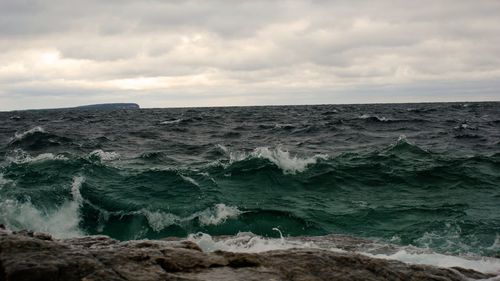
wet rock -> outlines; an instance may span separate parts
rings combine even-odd
[[[49,235],[27,231],[11,232],[0,227],[0,280],[10,281],[37,280],[83,280],[87,281],[98,280],[122,281],[127,280],[294,280],[463,280],[486,279],[494,276],[467,269],[457,268],[448,269],[419,265],[410,265],[400,262],[372,258],[350,252],[337,252],[315,249],[299,249],[279,250],[260,253],[234,253],[219,251],[212,253],[205,253],[195,244],[188,241],[152,240],[131,241],[121,242],[105,236],[91,236],[60,240],[54,239]],[[355,244],[354,239],[347,244]]]

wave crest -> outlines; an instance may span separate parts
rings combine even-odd
[[[187,223],[197,219],[200,226],[219,225],[223,223],[228,219],[235,218],[244,213],[234,206],[228,206],[222,203],[214,205],[214,206],[198,212],[186,217],[181,217],[171,213],[166,213],[159,211],[141,210],[141,212],[146,218],[150,227],[155,231],[158,232],[172,225]]]
[[[120,158],[120,154],[119,154],[116,152],[106,152],[102,150],[98,149],[100,150],[95,150],[89,153],[89,158],[92,159],[97,159],[101,161],[110,161],[115,160]]]
[[[26,152],[20,149],[16,149],[7,155],[6,160],[7,163],[23,164],[28,163],[33,163],[49,161],[64,161],[69,160],[66,156],[59,154],[48,153],[44,153],[34,156],[32,156]]]
[[[37,126],[33,128],[23,132],[17,133],[16,131],[14,138],[14,140],[21,140],[27,137],[28,136],[38,133],[46,133],[46,132],[41,126]]]
[[[66,238],[80,236],[85,234],[79,229],[80,219],[80,213],[79,209],[83,201],[80,193],[80,189],[84,181],[84,177],[74,177],[71,188],[72,200],[67,201],[57,208],[52,210],[45,210],[35,207],[30,201],[22,202],[16,200],[8,199],[0,202],[0,222],[10,229],[17,230],[26,229],[49,233],[58,238]]]
[[[273,149],[266,147],[259,147],[248,153],[230,153],[230,164],[237,162],[243,161],[248,159],[255,158],[265,159],[271,162],[281,169],[285,174],[295,174],[298,172],[304,172],[309,165],[314,164],[320,159],[326,160],[328,156],[324,154],[318,154],[311,157],[301,158],[297,156],[292,156],[289,151],[284,150],[280,147]]]
[[[391,119],[381,116],[383,117],[381,117],[374,115],[364,114],[360,116],[359,119],[370,121],[379,122],[387,122],[392,121]]]
[[[181,122],[182,121],[184,120],[182,119],[176,119],[174,120],[169,120],[160,122],[160,124],[165,125],[173,124],[177,124]]]

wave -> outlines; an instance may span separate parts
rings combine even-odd
[[[392,121],[392,120],[382,116],[383,117],[381,117],[374,115],[364,114],[360,116],[359,115],[359,119],[370,121],[381,122],[385,122]]]
[[[484,137],[480,135],[474,134],[470,134],[464,133],[466,134],[459,134],[454,136],[455,139],[469,139],[480,140],[484,140]]]
[[[195,220],[197,220],[200,226],[219,225],[225,222],[226,220],[238,217],[242,212],[237,207],[231,206],[226,206],[225,204],[219,203],[214,206],[198,212],[186,217],[181,217],[170,213],[166,213],[159,211],[150,211],[144,209],[140,211],[147,219],[149,225],[154,231],[158,232],[174,224],[181,224]]]
[[[198,187],[200,187],[200,185],[197,181],[192,178],[188,176],[180,175],[182,179],[189,183],[190,183]]]
[[[21,149],[16,149],[11,151],[6,154],[5,162],[8,164],[13,163],[18,164],[37,163],[51,161],[66,161],[78,159],[83,160],[96,160],[100,162],[106,161],[110,161],[120,159],[121,155],[116,152],[108,152],[101,150],[95,150],[89,153],[85,156],[80,157],[75,155],[62,154],[46,153],[42,153],[34,156],[25,151]]]
[[[379,151],[379,155],[383,155],[388,156],[387,154],[392,154],[398,156],[404,156],[413,155],[419,157],[424,157],[432,155],[432,153],[421,147],[411,141],[404,135],[400,135],[396,142]]]
[[[60,207],[53,209],[45,209],[34,206],[30,201],[21,202],[17,200],[9,199],[0,202],[0,222],[10,229],[15,230],[28,229],[34,231],[49,233],[58,238],[67,238],[85,235],[79,227],[80,221],[80,209],[83,199],[80,193],[80,189],[85,179],[82,177],[74,177],[71,187],[72,200],[65,201]]]
[[[23,164],[28,163],[33,163],[49,161],[64,161],[69,160],[66,156],[61,154],[45,153],[39,154],[35,156],[32,156],[26,152],[21,149],[16,149],[6,155],[6,162],[9,163]]]
[[[358,117],[358,119],[364,120],[370,122],[391,123],[418,123],[427,122],[427,120],[418,118],[408,119],[397,119],[389,118],[382,116],[374,115],[364,114]]]
[[[46,133],[46,132],[41,126],[37,126],[33,128],[23,132],[18,133],[16,132],[14,137],[16,141],[17,140],[21,140],[27,137],[28,136],[33,135],[39,133]]]
[[[49,133],[44,129],[40,126],[36,126],[36,127],[20,133],[15,133],[14,137],[10,140],[9,146],[20,147],[27,149],[36,150],[42,149],[47,147],[60,146],[64,144],[71,144],[71,140],[70,138]]]
[[[483,221],[459,222],[464,231],[485,231],[481,241],[471,240],[466,234],[452,241],[451,249],[446,248],[448,242],[433,235],[454,236],[452,232],[443,234],[443,223],[465,218],[468,212],[478,210],[458,195],[466,192],[472,197],[480,198],[492,205],[482,193],[490,193],[496,186],[491,177],[496,177],[498,155],[469,158],[453,158],[449,155],[428,152],[402,135],[395,143],[387,147],[366,152],[346,153],[331,158],[321,154],[308,157],[295,156],[282,148],[258,147],[252,151],[237,153],[222,145],[209,147],[219,151],[217,165],[205,162],[196,167],[175,165],[167,166],[162,162],[157,166],[144,165],[139,154],[137,159],[108,163],[90,161],[89,157],[112,159],[115,153],[100,151],[75,155],[42,154],[33,157],[19,149],[20,157],[15,160],[19,163],[38,163],[33,165],[14,165],[0,166],[0,173],[8,179],[15,179],[15,185],[5,184],[0,196],[11,199],[9,205],[18,213],[9,213],[14,223],[19,216],[26,228],[43,229],[41,225],[21,219],[32,216],[38,221],[49,221],[47,228],[52,232],[92,234],[106,234],[118,239],[147,238],[159,238],[167,236],[183,236],[200,230],[215,235],[232,235],[240,231],[251,231],[260,235],[273,236],[272,228],[278,226],[288,235],[318,235],[330,233],[351,233],[358,236],[387,238],[397,234],[401,236],[401,243],[428,247],[448,253],[474,253],[495,256],[498,250],[485,250],[495,238],[495,227],[498,223],[494,218]],[[79,229],[58,229],[50,218],[58,216],[64,208],[70,218],[80,214]],[[434,198],[443,198],[452,190],[459,190],[454,194],[457,203],[452,206],[444,206]],[[74,175],[84,176],[87,180],[83,184],[73,179],[77,187],[68,192],[66,185]],[[395,208],[385,208],[378,206],[383,199]],[[71,195],[73,204],[60,199]],[[222,201],[229,205],[211,205]],[[34,180],[40,185],[32,188]],[[431,219],[441,224],[430,224]],[[32,201],[27,200],[25,196],[31,196]]]
[[[177,124],[183,121],[183,119],[177,119],[173,120],[169,120],[160,122],[160,124],[164,125]]]
[[[230,164],[240,162],[254,158],[265,159],[271,162],[279,168],[286,174],[295,174],[299,172],[304,172],[309,165],[317,163],[319,159],[325,160],[329,157],[324,154],[318,154],[311,157],[302,158],[297,156],[292,156],[288,151],[284,150],[280,147],[273,149],[266,147],[258,147],[249,153],[233,152],[230,153]]]
[[[274,125],[274,128],[278,129],[289,130],[295,129],[296,127],[295,125],[287,123],[281,124],[282,123],[278,123]]]
[[[478,128],[476,127],[474,127],[466,123],[462,123],[459,125],[454,127],[453,129],[456,130],[478,130]]]
[[[96,159],[100,161],[109,161],[116,160],[120,158],[120,154],[116,152],[106,152],[102,150],[95,150],[91,152],[90,152],[88,156],[90,160],[95,159]]]

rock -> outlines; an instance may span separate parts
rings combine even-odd
[[[467,269],[457,268],[450,269],[419,265],[409,265],[401,262],[372,258],[350,252],[336,252],[317,249],[299,249],[279,250],[260,253],[236,253],[220,251],[205,254],[194,242],[184,241],[158,240],[118,241],[105,236],[91,236],[61,240],[53,239],[50,235],[27,231],[11,232],[0,227],[0,280],[10,281],[37,280],[82,280],[86,281],[99,280],[121,281],[126,280],[248,280],[469,280],[490,278],[494,276]]]

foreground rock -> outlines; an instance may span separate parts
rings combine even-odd
[[[136,280],[463,280],[486,279],[494,276],[459,268],[448,269],[418,265],[410,265],[395,261],[376,259],[348,252],[343,253],[314,249],[300,249],[280,250],[254,254],[222,252],[205,253],[194,243],[187,241],[174,241],[150,240],[120,242],[104,236],[91,236],[80,238],[57,240],[45,234],[22,231],[13,233],[0,228],[0,280],[63,280],[67,281],[76,280],[107,280],[111,281]]]

